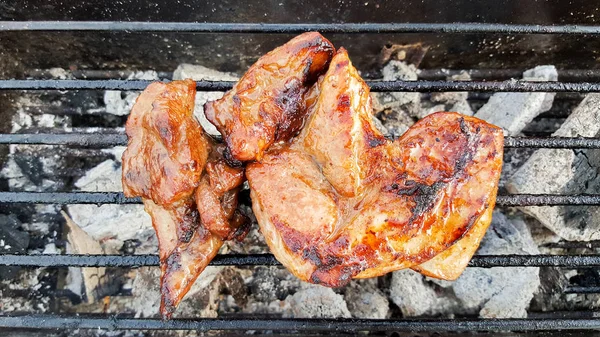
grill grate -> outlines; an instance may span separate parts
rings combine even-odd
[[[513,330],[524,331],[600,329],[600,318],[589,311],[575,318],[563,318],[559,316],[530,319],[409,320],[313,319],[254,319],[234,318],[161,320],[124,318],[115,316],[101,317],[26,314],[22,315],[0,315],[0,328],[140,330],[272,330],[349,332],[364,331],[482,331]],[[234,33],[298,33],[315,30],[325,33],[414,33],[489,34],[535,34],[600,35],[600,26],[562,25],[519,25],[464,23],[419,24],[373,23],[283,24],[164,22],[57,21],[0,21],[0,31],[85,31]],[[373,91],[442,92],[453,91],[498,92],[600,92],[600,82],[457,81],[421,80],[417,81],[367,81]],[[154,255],[5,255],[0,255],[0,265],[34,267],[129,267],[158,266],[158,257]],[[489,255],[473,257],[469,266],[485,268],[498,267],[535,266],[576,268],[600,266],[600,255]],[[0,80],[0,90],[142,90],[151,82],[140,80],[33,80]],[[114,203],[121,204],[141,203],[140,198],[125,198],[122,193],[95,193],[73,192],[54,193],[28,192],[0,192],[0,203],[71,204],[79,203],[92,204]],[[0,134],[0,144],[22,144],[88,146],[100,147],[126,144],[126,136],[121,134]],[[588,195],[499,195],[496,203],[501,206],[548,205],[600,205],[600,194]],[[504,146],[514,148],[571,148],[600,149],[600,138],[532,138],[506,137]],[[245,255],[222,255],[215,258],[210,265],[256,266],[260,265],[281,266],[271,254],[249,254]],[[233,82],[197,81],[197,91],[222,91],[232,87]],[[591,293],[600,291],[598,287],[570,287],[563,290],[567,293]]]

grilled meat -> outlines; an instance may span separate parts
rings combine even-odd
[[[217,253],[224,240],[237,236],[243,237],[245,218],[237,209],[237,192],[243,181],[243,169],[227,167],[222,156],[224,147],[216,144],[207,136],[193,116],[195,89],[195,82],[190,79],[166,84],[158,82],[150,84],[137,100],[127,121],[126,130],[129,140],[127,148],[123,155],[123,189],[127,197],[142,197],[146,211],[150,214],[159,242],[159,255],[162,274],[161,281],[161,314],[166,318],[170,317],[178,304],[202,271]]]
[[[228,91],[221,99],[207,103],[204,108],[207,119],[217,127],[228,147],[227,157],[231,161],[248,161],[261,159],[265,150],[276,141],[286,140],[295,135],[302,127],[306,112],[305,95],[311,86],[326,69],[334,52],[334,46],[317,32],[310,32],[298,36],[287,43],[263,56],[249,69],[232,90]]]
[[[335,287],[344,285],[354,278],[375,277],[395,270],[411,267],[428,275],[449,279],[456,278],[463,270],[476,249],[491,220],[502,163],[503,135],[500,129],[481,120],[454,113],[437,113],[422,119],[396,141],[386,140],[372,124],[369,89],[352,65],[345,50],[341,48],[335,55],[327,72],[309,96],[309,117],[300,135],[289,144],[278,144],[271,147],[260,161],[248,164],[246,174],[250,185],[254,213],[273,253],[291,272],[304,281]]]

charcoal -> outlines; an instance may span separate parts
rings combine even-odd
[[[84,231],[94,239],[101,243],[105,252],[115,254],[121,249],[124,243],[129,240],[139,240],[140,246],[135,249],[139,253],[157,253],[157,241],[150,217],[144,210],[143,205],[121,205],[113,204],[95,205],[75,204],[67,206],[68,212],[75,223]],[[75,186],[83,191],[100,192],[115,192],[122,191],[121,178],[121,167],[119,162],[112,160],[107,160],[92,169],[83,177],[75,182]]]
[[[444,289],[433,282],[429,282],[425,277],[418,273],[409,269],[393,272],[390,288],[390,298],[400,309],[403,316],[407,317],[422,316],[435,316],[440,315],[452,317],[454,313],[460,310],[460,303],[457,301],[449,290]]]
[[[443,106],[436,106],[427,110],[422,110],[426,113],[423,113],[418,117],[422,118],[429,114],[440,111],[446,111],[457,112],[469,116],[473,116],[473,111],[467,100],[468,98],[468,92],[441,92],[439,93],[432,93],[431,100],[434,103],[441,103]],[[447,80],[452,81],[467,81],[471,80],[470,75],[464,71],[461,73],[447,77]]]
[[[389,304],[388,300],[381,290],[379,290],[377,283],[377,279],[367,279],[363,280],[353,280],[344,290],[344,299],[353,318],[376,319],[383,319],[388,317],[389,313]]]
[[[472,308],[479,310],[479,316],[486,318],[520,318],[527,317],[527,309],[535,293],[540,285],[539,268],[535,267],[495,267],[490,269],[478,268],[467,268],[452,286],[457,297],[466,309]],[[532,238],[528,228],[524,221],[519,218],[509,218],[498,211],[494,211],[492,223],[485,236],[477,253],[479,255],[504,255],[513,254],[522,255],[539,254],[539,251]]]
[[[137,98],[140,94],[140,91],[126,91],[106,90],[104,96],[105,111],[110,114],[121,116],[127,116],[131,110]],[[141,71],[132,73],[127,79],[142,80],[158,80],[158,74],[154,71]]]
[[[6,215],[0,214],[0,254],[21,254],[26,253],[30,239],[28,233],[21,230],[21,223],[15,215]],[[0,269],[0,280],[5,279],[3,280],[14,278],[20,269],[19,267],[6,267],[2,266]]]
[[[174,315],[176,317],[216,317],[217,313],[219,297],[219,285],[216,278],[224,267],[220,267],[208,266],[198,278],[184,298]],[[132,289],[132,297],[123,304],[119,311],[129,310],[134,312],[138,317],[156,317],[159,315],[160,293],[160,268],[146,267],[137,269]]]
[[[600,150],[594,149],[581,150],[561,149],[541,149],[534,152],[524,165],[509,179],[506,187],[510,193],[531,193],[564,194],[597,193],[600,189]],[[600,206],[527,206],[518,209],[532,216],[555,233],[566,240],[587,241],[600,239]],[[600,133],[600,94],[589,94],[580,104],[552,136],[558,137],[597,137]]]
[[[300,280],[294,277],[285,269],[260,266],[255,268],[252,279],[249,281],[250,292],[254,298],[259,301],[268,303],[277,300],[284,300],[288,296],[294,294],[300,286]]]
[[[300,289],[293,295],[287,297],[286,302],[288,302],[290,308],[288,312],[284,314],[286,317],[301,318],[350,318],[351,314],[342,295],[335,293],[332,289],[318,285],[303,283]]]
[[[541,113],[550,110],[554,99],[555,93],[512,93],[502,92],[493,94],[487,103],[476,112],[475,117],[483,119],[504,129],[507,135],[512,136],[517,135],[537,116]],[[558,77],[557,71],[554,66],[540,66],[523,73],[523,80],[532,81],[556,81]]]
[[[496,267],[487,269],[481,268],[467,268],[457,280],[452,282],[429,279],[411,270],[402,270],[393,273],[390,289],[390,297],[399,308],[404,316],[435,316],[440,315],[450,317],[467,314],[478,314],[485,318],[511,318],[526,317],[529,305],[540,284],[539,268],[513,267]],[[538,254],[539,252],[524,221],[518,218],[509,218],[495,210],[491,225],[486,234],[477,253],[478,255],[529,254]]]
[[[383,132],[392,137],[399,137],[415,122],[415,118],[419,115],[421,109],[420,102],[420,93],[414,93],[401,92],[393,93],[385,93],[380,92],[376,93],[371,93],[374,115],[381,120],[388,132]],[[409,65],[400,61],[392,60],[384,67],[382,72],[384,81],[411,80],[417,80],[418,75],[418,71],[414,65]]]

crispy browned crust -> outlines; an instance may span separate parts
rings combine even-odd
[[[302,280],[333,287],[343,286],[353,278],[375,277],[395,270],[421,265],[461,241],[472,248],[491,220],[489,213],[493,209],[502,162],[503,135],[500,129],[481,120],[456,113],[436,113],[421,120],[396,141],[388,141],[372,126],[369,89],[352,66],[345,50],[339,49],[318,89],[320,94],[311,111],[306,127],[292,144],[273,147],[261,161],[249,164],[245,172],[251,187],[253,209],[266,240],[274,254],[288,269]],[[419,270],[444,277],[443,273],[424,265]],[[460,256],[470,259],[474,248]],[[468,232],[475,234],[469,239]]]
[[[298,36],[260,58],[245,74],[234,87],[218,100],[207,103],[204,108],[207,119],[217,127],[228,147],[228,155],[233,159],[240,161],[249,161],[261,158],[265,150],[276,141],[289,139],[299,131],[306,115],[306,93],[319,76],[326,70],[334,51],[333,44],[316,32],[309,32]]]
[[[123,155],[123,189],[127,197],[139,196],[154,200],[157,204],[166,205],[190,195],[197,186],[208,156],[209,149],[206,137],[193,116],[194,97],[196,93],[194,80],[184,80],[168,83],[154,82],[147,87],[137,100],[126,123],[126,131],[129,140],[127,148]]]
[[[126,197],[142,196],[146,211],[150,214],[159,242],[159,253],[161,272],[161,313],[164,318],[170,318],[178,304],[189,290],[195,280],[217,253],[224,240],[236,236],[242,236],[246,218],[236,210],[239,186],[243,183],[243,169],[227,167],[222,156],[222,150],[207,137],[193,116],[195,84],[192,80],[172,81],[167,84],[156,82],[149,85],[136,101],[126,125],[126,131],[129,138],[128,146],[123,155],[123,187]],[[206,225],[200,222],[207,218]]]

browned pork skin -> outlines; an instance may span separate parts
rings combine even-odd
[[[218,100],[207,103],[204,108],[207,119],[217,127],[228,147],[228,159],[239,161],[249,161],[261,158],[265,150],[276,141],[287,140],[299,131],[306,115],[305,96],[310,87],[326,69],[334,52],[333,44],[316,32],[309,32],[298,36],[282,46],[277,48],[260,58],[245,74],[234,87]]]
[[[306,125],[300,135],[289,144],[279,144],[270,148],[261,160],[248,165],[246,173],[250,186],[254,212],[268,244],[274,254],[291,272],[304,281],[335,287],[345,285],[353,278],[375,277],[395,270],[411,267],[427,275],[449,279],[457,278],[475,251],[491,220],[502,163],[503,135],[500,129],[481,120],[456,113],[436,113],[421,120],[396,141],[387,141],[372,124],[369,89],[352,65],[345,50],[341,48],[334,57],[327,72],[313,93],[318,96],[311,107]]]
[[[127,148],[123,155],[123,190],[127,197],[141,196],[146,210],[150,215],[159,241],[159,253],[161,272],[161,313],[164,318],[170,318],[176,307],[198,276],[217,253],[224,240],[233,237],[232,232],[242,237],[245,218],[237,210],[237,191],[243,180],[243,170],[227,167],[222,157],[222,150],[204,132],[193,116],[196,83],[190,79],[166,84],[158,82],[150,84],[138,98],[127,121],[126,130],[129,140]],[[213,219],[218,219],[218,228],[215,223]]]

